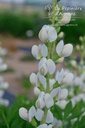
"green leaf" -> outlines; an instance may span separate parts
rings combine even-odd
[[[72,114],[69,118],[68,116],[68,120],[70,120],[80,116],[85,110],[83,109],[84,105],[84,104],[81,100],[80,102],[76,104],[77,105],[73,108],[72,113]]]
[[[72,102],[70,101],[66,106],[64,110],[64,119],[66,119],[72,110]]]
[[[79,121],[80,127],[78,128],[85,128],[85,116],[83,116],[80,121],[80,123]]]
[[[59,108],[59,106],[55,105],[51,108],[51,110],[55,118],[56,117],[58,119],[62,120],[63,118],[62,113],[62,109]]]

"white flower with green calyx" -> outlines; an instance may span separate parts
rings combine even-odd
[[[40,31],[39,34],[39,38],[42,42],[46,42],[47,41],[52,42],[56,40],[57,38],[57,33],[55,29],[55,28],[50,25],[44,25]]]
[[[44,124],[42,124],[36,128],[52,128],[54,126],[50,124],[51,125]]]
[[[52,97],[52,98],[57,97],[56,101],[57,99],[57,101],[60,100],[65,100],[67,98],[68,94],[68,90],[64,88],[63,90],[61,87],[56,87],[58,88],[53,89],[50,94]]]
[[[65,13],[64,13],[62,18],[60,22],[61,25],[68,24],[71,20],[71,13],[69,12]]]
[[[56,52],[59,56],[63,57],[67,57],[71,55],[73,50],[73,48],[72,44],[69,43],[69,44],[64,45],[64,41],[62,40],[57,44],[56,48]]]
[[[42,92],[41,93],[39,96],[37,101],[36,102],[36,107],[42,109],[45,107],[49,108],[53,106],[54,105],[54,101],[50,94],[48,93],[44,94],[46,93]]]
[[[32,48],[32,54],[37,60],[41,58],[42,57],[47,57],[48,53],[48,49],[46,45],[44,43],[43,45],[39,44],[38,46],[36,45],[35,44]]]
[[[74,75],[73,74],[68,72],[69,73],[65,73],[64,69],[63,69],[59,72],[58,70],[55,77],[56,81],[58,81],[59,84],[71,84],[74,78]]]
[[[40,82],[43,86],[46,91],[46,78],[42,75],[40,73],[34,74],[36,73],[32,73],[30,76],[30,81],[34,86],[39,87]]]
[[[46,75],[48,72],[51,76],[55,71],[56,69],[55,62],[54,64],[53,60],[44,58],[42,58],[38,65],[38,69],[39,71],[42,75]]]

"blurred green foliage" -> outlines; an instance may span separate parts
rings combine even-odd
[[[29,30],[33,30],[34,34],[34,36],[37,36],[39,30],[43,24],[45,24],[46,21],[39,16],[39,15],[35,13],[35,14],[28,15],[26,14],[27,15],[23,14],[19,14],[8,12],[3,12],[5,13],[0,13],[0,33],[11,34],[16,37],[26,37],[26,31]]]

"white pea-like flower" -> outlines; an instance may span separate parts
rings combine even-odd
[[[57,38],[57,33],[55,29],[55,28],[50,25],[44,25],[40,31],[39,34],[39,38],[42,42],[46,42],[47,41],[52,42],[56,40]]]
[[[55,71],[56,67],[54,62],[52,61],[54,60],[43,58],[42,58],[38,65],[38,69],[39,71],[42,75],[46,75],[48,72],[51,76]]]
[[[37,60],[41,58],[42,57],[47,57],[48,53],[48,49],[46,45],[44,43],[43,45],[39,44],[38,46],[36,45],[35,44],[32,48],[32,54]]]
[[[68,94],[68,90],[66,89],[61,89],[60,91],[59,89],[58,96],[58,100],[65,100],[67,98]]]
[[[36,102],[36,107],[42,109],[46,106],[48,108],[52,107],[54,105],[54,101],[52,97],[49,93],[46,93],[45,95],[44,91],[39,97],[37,101]]]
[[[65,13],[64,13],[62,18],[60,22],[61,25],[68,24],[71,20],[71,13],[69,12]]]
[[[71,84],[73,82],[74,76],[73,74],[68,72],[69,73],[65,73],[64,69],[63,69],[59,72],[58,70],[55,77],[56,81],[58,81],[59,85],[60,83],[63,84]]]
[[[42,75],[40,73],[34,74],[36,73],[32,73],[30,76],[30,81],[34,86],[38,87],[40,82],[43,86],[46,91],[46,78]]]
[[[62,40],[57,44],[56,49],[56,51],[59,56],[63,57],[67,57],[71,55],[73,50],[73,48],[72,44],[69,43],[69,44],[64,45],[64,41]]]
[[[66,107],[67,103],[67,101],[65,100],[58,100],[60,101],[56,102],[56,106],[57,105],[62,109],[64,109]]]

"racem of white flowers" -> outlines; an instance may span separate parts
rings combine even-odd
[[[62,71],[57,71],[55,74],[56,68],[55,62],[51,59],[53,58],[48,58],[48,54],[52,51],[48,51],[48,47],[44,43],[43,45],[39,44],[41,45],[34,45],[32,48],[32,53],[35,58],[40,60],[38,66],[38,72],[37,74],[33,73],[30,76],[30,81],[34,86],[34,92],[38,97],[38,98],[35,105],[37,107],[32,106],[29,110],[29,111],[26,109],[22,107],[19,110],[19,114],[21,118],[27,121],[31,122],[33,118],[36,118],[37,120],[42,122],[43,118],[46,117],[45,121],[39,126],[36,128],[51,128],[53,127],[53,123],[54,119],[52,112],[51,113],[50,108],[55,104],[64,109],[67,103],[66,99],[68,95],[68,90],[64,88],[60,87],[57,87],[57,85],[54,89],[54,83],[55,85],[57,81],[59,85],[60,84],[69,84],[72,82],[73,78],[73,74],[71,73],[65,73],[64,69],[60,70]],[[39,36],[40,40],[44,42],[48,42],[51,43],[57,39],[57,33],[55,29],[55,28],[50,25],[44,25],[41,30],[40,29]],[[74,47],[70,44],[66,44],[65,46],[63,40],[62,40],[57,44],[56,49],[56,53],[60,56],[58,59],[61,57],[67,57],[71,55],[73,48]],[[47,110],[46,114],[43,109],[46,108]],[[51,77],[52,78],[47,77],[48,73]],[[41,87],[42,85],[43,89],[42,91]]]

